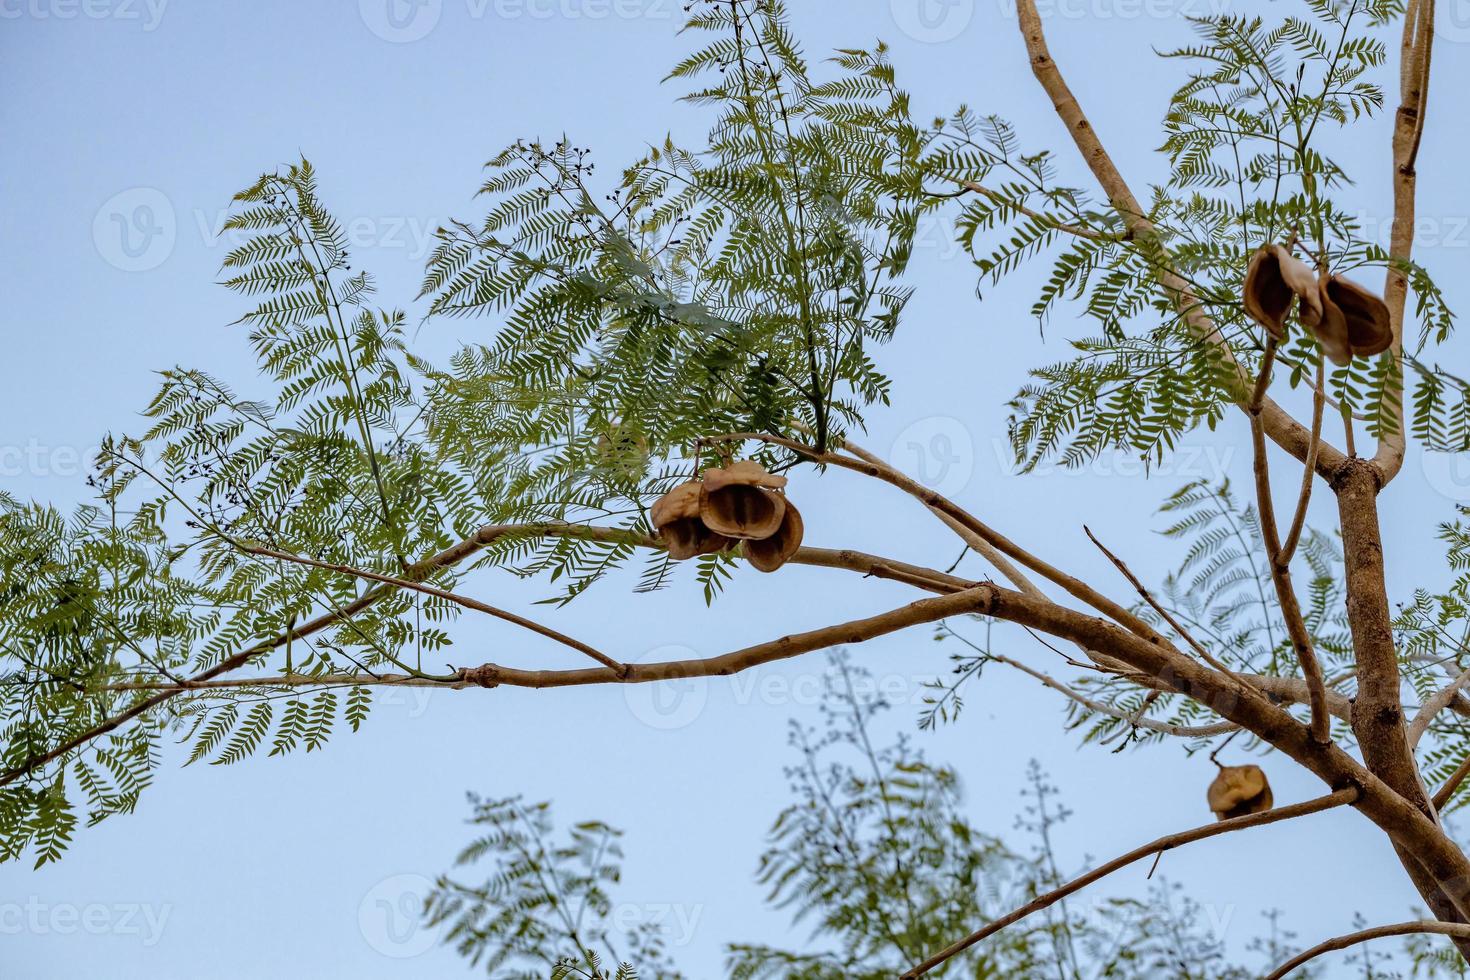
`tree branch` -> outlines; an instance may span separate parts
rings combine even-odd
[[[1019,24],[1033,71],[1084,160],[1112,204],[1141,246],[1157,248],[1156,275],[1161,286],[1170,297],[1195,337],[1211,346],[1230,369],[1242,395],[1235,402],[1244,411],[1251,378],[1212,318],[1206,312],[1193,287],[1169,265],[1155,228],[1100,140],[1050,54],[1035,0],[1016,0]],[[1310,456],[1312,441],[1309,430],[1269,397],[1263,403],[1260,415],[1265,431],[1278,445],[1304,463]],[[1346,457],[1331,445],[1321,445],[1316,464],[1317,472],[1328,478]]]
[[[29,758],[0,774],[0,786],[7,785],[138,718],[188,690],[198,689],[297,639],[305,638],[359,613],[396,591],[401,585],[382,584],[348,604],[237,653],[179,683],[161,684],[155,694],[105,718],[85,731]],[[662,548],[655,538],[622,529],[549,522],[543,523],[487,525],[447,549],[411,565],[398,582],[417,583],[441,569],[456,565],[498,540],[519,535],[559,537],[626,543],[645,548]],[[868,576],[897,580],[936,592],[956,592],[974,583],[930,569],[852,551],[802,548],[792,561],[856,571]]]
[[[1041,222],[1051,227],[1074,236],[1101,242],[1118,242],[1122,240],[1117,236],[1104,233],[1080,226],[1062,222],[1051,216],[1038,212],[976,182],[968,180],[959,181],[962,188],[985,197],[1021,214]]]
[[[1423,703],[1409,726],[1407,737],[1410,748],[1415,748],[1437,714],[1451,704],[1470,681],[1470,668],[1462,672]]]
[[[1048,688],[1054,690],[1090,711],[1128,722],[1133,725],[1163,734],[1176,737],[1201,738],[1225,734],[1238,730],[1239,726],[1231,722],[1221,722],[1208,725],[1184,726],[1160,722],[1141,716],[1137,717],[1105,703],[1092,699],[1045,673],[1004,655],[988,652],[984,656],[1013,668],[1034,678]]]
[[[1416,213],[1417,155],[1424,129],[1433,43],[1435,0],[1410,0],[1406,7],[1401,41],[1400,104],[1396,112],[1392,140],[1394,213],[1390,233],[1389,259],[1384,296],[1389,312],[1394,343],[1384,355],[1395,362],[1401,388],[1394,402],[1390,430],[1381,434],[1373,462],[1384,485],[1392,481],[1403,466],[1406,450],[1406,429],[1402,398],[1403,342],[1408,280],[1401,267],[1412,255]]]
[[[1218,660],[1189,633],[1166,608],[1161,605],[1121,559],[1104,546],[1088,527],[1084,525],[1084,532],[1094,544],[1114,565],[1134,587],[1144,601],[1159,614],[1170,627],[1208,664],[1226,675],[1234,677],[1235,673]]]
[[[1021,919],[1046,908],[1102,878],[1141,859],[1202,839],[1311,814],[1354,802],[1358,796],[1358,789],[1346,788],[1310,801],[1216,822],[1161,837],[1108,862],[994,920],[902,974],[901,980],[915,980],[962,952]]]
[[[1373,939],[1415,934],[1439,934],[1461,939],[1470,939],[1470,925],[1428,920],[1423,920],[1376,927],[1328,940],[1294,957],[1265,977],[1264,980],[1283,980],[1289,973],[1311,960],[1326,953],[1344,949]]]
[[[1330,721],[1327,710],[1324,676],[1291,579],[1289,562],[1280,539],[1270,484],[1268,456],[1261,410],[1275,360],[1276,342],[1274,337],[1268,340],[1260,371],[1248,409],[1251,430],[1259,519],[1273,584],[1292,645],[1311,693],[1312,731],[1314,740],[1325,742],[1330,741]],[[1321,440],[1314,438],[1308,457],[1314,457]],[[1312,477],[1309,471],[1306,478],[1309,490]]]
[[[600,664],[616,671],[625,671],[628,666],[614,660],[589,645],[532,620],[472,598],[418,582],[350,566],[329,563],[260,546],[242,545],[242,550],[249,554],[295,563],[344,575],[374,581],[400,589],[405,589],[445,600],[475,611],[481,612],[514,624],[583,653]]]
[[[1431,802],[1437,813],[1441,812],[1470,773],[1470,753],[1466,756],[1435,793]]]

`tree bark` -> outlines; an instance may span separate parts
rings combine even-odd
[[[1332,483],[1338,499],[1347,581],[1347,610],[1358,670],[1358,694],[1354,700],[1351,723],[1367,768],[1420,811],[1438,824],[1438,816],[1422,780],[1408,739],[1401,699],[1401,675],[1392,630],[1377,500],[1381,478],[1379,469],[1367,461],[1354,458],[1342,466]],[[1462,909],[1470,895],[1470,882],[1461,875],[1444,882],[1425,869],[1414,851],[1395,842],[1395,850],[1408,875],[1438,920],[1466,923]],[[1452,939],[1463,956],[1470,961],[1470,939],[1456,935]]]

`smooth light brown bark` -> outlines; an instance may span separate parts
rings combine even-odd
[[[1034,0],[1017,0],[1019,24],[1033,72],[1086,163],[1109,200],[1126,223],[1134,239],[1142,243],[1157,243],[1156,228],[1105,148],[1049,52],[1039,12]],[[1222,359],[1233,367],[1239,391],[1238,406],[1247,411],[1252,379],[1244,366],[1239,363],[1191,284],[1166,264],[1156,264],[1155,273],[1160,284],[1172,298],[1179,312],[1195,337],[1213,346]],[[1261,407],[1261,421],[1270,439],[1301,462],[1314,461],[1318,473],[1327,476],[1346,458],[1338,448],[1321,443],[1314,458],[1312,432],[1273,400],[1266,398]]]
[[[1406,6],[1400,52],[1400,103],[1395,114],[1392,147],[1394,212],[1390,232],[1389,254],[1392,261],[1405,262],[1412,256],[1416,211],[1417,157],[1424,130],[1434,30],[1434,0],[1412,0]],[[1408,282],[1402,270],[1391,266],[1387,274],[1384,298],[1389,310],[1394,343],[1384,355],[1396,361],[1401,374]],[[1386,486],[1402,468],[1407,448],[1404,413],[1401,399],[1393,415],[1398,427],[1380,437],[1374,461]]]

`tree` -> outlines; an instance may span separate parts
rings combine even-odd
[[[825,677],[821,727],[790,722],[794,763],[786,767],[793,799],[775,818],[758,872],[770,902],[812,933],[811,948],[795,951],[753,942],[728,945],[729,975],[737,980],[785,978],[886,980],[966,926],[1047,894],[1063,884],[1052,840],[1069,816],[1038,763],[1032,760],[1019,829],[1036,842],[1028,855],[973,826],[959,805],[963,791],[955,771],[929,763],[908,737],[875,747],[872,720],[892,706],[876,694],[871,677],[836,650]],[[626,937],[617,935],[616,889],[622,877],[618,833],[599,821],[576,824],[559,844],[547,803],[530,806],[515,798],[487,801],[471,796],[476,838],[458,855],[457,870],[494,863],[484,882],[466,884],[457,871],[441,876],[427,904],[426,919],[474,966],[493,976],[610,978],[616,976],[679,977],[659,939],[674,931],[646,922]],[[1226,980],[1252,976],[1250,969],[1226,962],[1221,942],[1203,927],[1201,909],[1164,880],[1157,880],[1146,901],[1116,898],[1087,911],[1058,902],[1021,928],[1000,933],[993,943],[973,946],[936,970],[936,975],[976,977],[1085,976]],[[1292,934],[1277,928],[1251,945],[1268,968],[1296,952]]]
[[[1427,359],[1454,325],[1437,286],[1411,258],[1415,187],[1433,34],[1433,0],[1316,0],[1278,24],[1227,15],[1202,19],[1163,126],[1170,178],[1142,200],[1116,166],[1050,54],[1034,2],[1020,0],[1018,21],[1030,63],[1101,195],[1059,182],[1066,158],[1026,149],[1010,123],[960,107],[948,120],[915,121],[884,47],[842,50],[818,71],[808,66],[775,1],[709,0],[693,5],[690,27],[706,41],[670,73],[714,119],[706,144],[689,150],[667,140],[605,183],[585,147],[515,141],[488,164],[486,217],[441,228],[422,286],[430,317],[491,317],[498,334],[438,367],[410,350],[403,312],[377,309],[307,161],[265,175],[235,198],[225,284],[256,304],[244,314],[267,391],[247,399],[200,370],[168,370],[142,435],[109,438],[98,459],[95,502],[71,516],[6,497],[0,526],[6,666],[0,832],[5,858],[58,859],[77,826],[135,808],[170,733],[214,763],[322,746],[336,723],[362,724],[375,688],[613,685],[722,674],[971,614],[1027,630],[1062,651],[1071,679],[1045,678],[1099,734],[1123,729],[1135,740],[1243,738],[1294,761],[1326,784],[1323,798],[1176,834],[1178,841],[1349,804],[1386,835],[1436,921],[1401,927],[1442,933],[1470,952],[1470,859],[1441,822],[1470,769],[1461,732],[1470,529],[1459,515],[1441,527],[1455,581],[1391,611],[1378,502],[1402,467],[1409,436],[1440,452],[1470,448],[1470,385]],[[1053,269],[1032,312],[1042,318],[1075,306],[1101,324],[1068,361],[1037,369],[1012,401],[1011,440],[1021,463],[1080,462],[1113,447],[1162,461],[1183,435],[1242,412],[1254,437],[1255,501],[1243,516],[1214,488],[1187,487],[1168,502],[1194,540],[1180,578],[1151,590],[1099,542],[1137,594],[1129,605],[1044,557],[860,447],[863,416],[889,397],[875,349],[899,328],[910,292],[904,277],[920,221],[947,220],[991,281],[1038,261]],[[571,602],[614,567],[643,562],[642,589],[659,588],[690,557],[708,603],[747,562],[777,573],[784,560],[891,579],[932,595],[886,611],[694,661],[630,665],[549,625],[461,593],[472,568],[545,576]],[[851,473],[901,489],[993,570],[980,578],[853,550],[799,546],[800,520],[778,474],[799,467]],[[1352,191],[1323,134],[1375,113],[1394,20],[1402,20],[1391,248],[1373,245],[1334,196]],[[556,639],[592,663],[570,671],[455,662],[451,621],[471,611]],[[1336,536],[1308,534],[1303,521],[1313,492],[1331,493],[1339,506]],[[1268,453],[1273,445],[1302,469],[1279,517]],[[917,977],[988,933],[979,925],[909,969]],[[1385,271],[1383,297],[1343,276],[1359,268]],[[752,506],[787,522],[735,543],[756,519]],[[700,495],[734,487],[720,525]],[[1420,336],[1405,341],[1410,292]]]

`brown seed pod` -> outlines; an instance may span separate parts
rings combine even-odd
[[[1337,366],[1347,366],[1354,356],[1372,356],[1387,350],[1392,343],[1392,333],[1387,306],[1379,296],[1342,276],[1323,276],[1319,282],[1319,315],[1309,315],[1304,303],[1301,319],[1303,324],[1319,342],[1328,358]]]
[[[1318,341],[1328,359],[1338,366],[1345,366],[1351,362],[1353,354],[1345,314],[1328,292],[1329,278],[1323,277],[1319,291],[1318,315],[1308,316],[1304,308],[1301,318],[1302,324]]]
[[[1372,356],[1383,352],[1391,346],[1393,337],[1388,308],[1380,297],[1356,283],[1341,276],[1332,276],[1324,286],[1325,295],[1341,310],[1346,322],[1347,336],[1354,356]]]
[[[785,511],[784,496],[773,491],[786,485],[786,478],[768,473],[762,465],[752,460],[745,460],[724,468],[713,468],[705,472],[699,504],[700,518],[709,529],[730,538],[746,540],[759,540],[770,537],[780,529]]]
[[[1285,322],[1295,297],[1302,298],[1301,315],[1303,319],[1321,317],[1318,283],[1310,268],[1279,244],[1262,245],[1254,254],[1248,266],[1243,286],[1243,304],[1248,314],[1265,328],[1278,340],[1285,339]]]
[[[691,481],[674,488],[657,499],[651,509],[651,520],[658,536],[664,541],[671,557],[678,560],[684,560],[704,554],[720,551],[733,546],[733,541],[709,529],[700,518],[700,502],[703,486],[700,481]]]
[[[776,533],[764,539],[746,541],[743,546],[745,556],[751,565],[762,572],[774,572],[790,560],[800,547],[804,533],[804,526],[800,513],[787,498],[784,502],[784,514],[781,524]]]
[[[1221,767],[1220,772],[1210,786],[1207,793],[1209,806],[1219,820],[1263,812],[1272,808],[1273,803],[1272,792],[1263,770],[1255,765]]]

